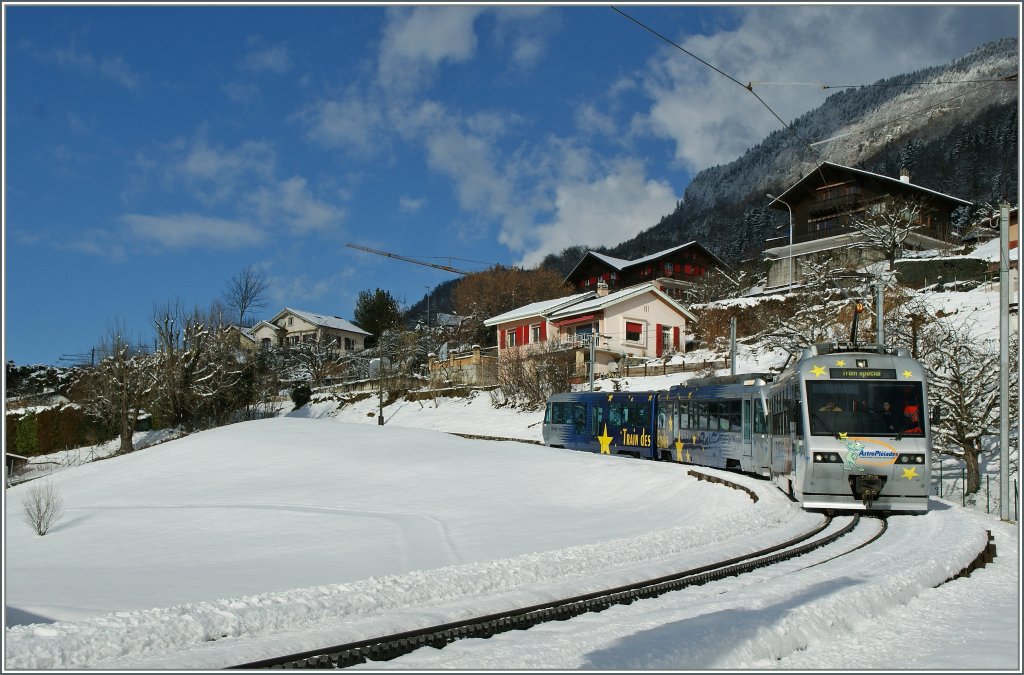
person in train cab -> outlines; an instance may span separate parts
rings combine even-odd
[[[919,407],[915,405],[905,406],[905,415],[907,419],[905,426],[904,433],[911,434],[918,434],[923,433],[920,423],[919,414]]]
[[[820,408],[819,407],[819,411],[826,412],[842,412],[842,408],[837,405],[835,400],[830,398],[825,405]]]
[[[884,401],[882,404],[881,415],[882,421],[887,431],[897,431],[898,420],[896,411],[892,407],[889,401]]]

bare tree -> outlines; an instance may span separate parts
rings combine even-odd
[[[224,303],[227,308],[237,315],[239,327],[243,327],[246,315],[252,309],[263,309],[266,305],[266,295],[268,288],[268,282],[264,274],[250,265],[230,280],[223,294]]]
[[[800,277],[803,282],[802,291],[797,298],[791,314],[778,314],[771,318],[767,329],[758,335],[764,349],[780,349],[790,354],[797,354],[803,349],[818,343],[847,339],[850,324],[846,310],[851,304],[849,299],[851,291],[840,287],[836,281],[848,273],[845,269],[835,267],[828,259],[821,263],[808,260],[800,262]]]
[[[851,217],[851,225],[861,236],[859,240],[852,243],[851,248],[873,250],[880,252],[888,262],[888,268],[891,272],[895,266],[895,261],[902,256],[906,240],[911,233],[924,227],[922,219],[927,210],[925,206],[920,200],[900,198],[887,198],[882,201],[871,205],[859,216]]]
[[[326,338],[319,331],[313,336],[291,348],[291,363],[310,380],[310,385],[314,387],[322,385],[326,378],[338,369],[340,360],[340,354],[337,343],[334,338]]]
[[[139,414],[153,393],[153,381],[155,370],[152,359],[139,344],[133,345],[125,337],[125,329],[116,322],[110,326],[97,351],[104,356],[98,366],[85,374],[83,384],[86,391],[85,411],[104,421],[112,432],[117,434],[120,440],[118,454],[131,452],[133,448],[133,435]]]
[[[63,500],[55,486],[49,481],[42,483],[33,483],[23,501],[24,516],[26,521],[39,536],[44,536],[62,515],[63,511]]]
[[[573,378],[583,375],[577,369],[575,350],[565,348],[552,341],[539,344],[508,349],[502,355],[497,368],[497,376],[502,400],[525,410],[533,410],[541,408],[551,394],[570,391]],[[492,401],[498,401],[497,396],[492,396]]]
[[[938,346],[927,351],[925,361],[930,371],[929,396],[933,405],[941,405],[942,415],[940,423],[932,427],[933,442],[940,451],[962,458],[965,462],[967,471],[965,493],[971,495],[980,489],[979,461],[983,437],[998,435],[1000,399],[999,392],[999,360],[998,353],[991,341],[978,334],[968,326],[954,326],[945,322],[933,322],[927,326],[927,340]]]

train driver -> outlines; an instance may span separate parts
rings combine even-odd
[[[842,412],[842,408],[837,405],[834,398],[829,398],[825,405],[821,406],[818,411],[827,412]]]

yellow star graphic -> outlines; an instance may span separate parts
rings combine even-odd
[[[686,460],[688,463],[691,462],[691,455],[689,451],[687,451],[686,454]]]
[[[912,377],[912,371],[908,370],[904,370],[906,371],[903,371],[903,376],[908,379]]]
[[[919,476],[916,472],[916,467],[911,467],[908,469],[906,468],[902,469],[903,473],[902,477],[909,480]]]
[[[676,453],[676,461],[682,462],[682,453],[683,443],[678,437],[675,443]]]
[[[691,443],[695,445],[698,437],[695,433],[691,438]]]
[[[840,441],[844,441],[848,439],[848,432],[840,432],[839,435],[839,439]]]
[[[839,359],[841,360],[837,360],[835,364],[838,367],[845,367],[845,360],[843,360]]]
[[[601,447],[600,454],[610,454],[610,444],[613,439],[613,437],[608,436],[607,431],[607,426],[605,423],[603,430],[603,434],[597,437]]]
[[[810,371],[817,377],[824,375],[826,371],[824,367],[820,365],[815,365]]]

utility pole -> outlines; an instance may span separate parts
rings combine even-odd
[[[733,316],[730,320],[730,347],[731,375],[736,375],[736,333],[737,319]]]
[[[592,393],[594,390],[594,381],[596,354],[596,343],[599,338],[603,337],[607,339],[611,337],[602,335],[599,333],[592,333],[590,336],[590,352],[589,375],[589,389]]]
[[[1008,255],[1009,205],[1004,201],[1000,206],[1000,318],[999,326],[1000,334],[1000,504],[1000,518],[1005,522],[1010,521],[1009,460],[1009,360],[1008,356],[1009,334],[1009,272]]]
[[[876,340],[880,349],[884,352],[885,341],[884,328],[884,313],[883,309],[884,291],[884,282],[880,274],[876,286],[876,322],[877,336]]]

